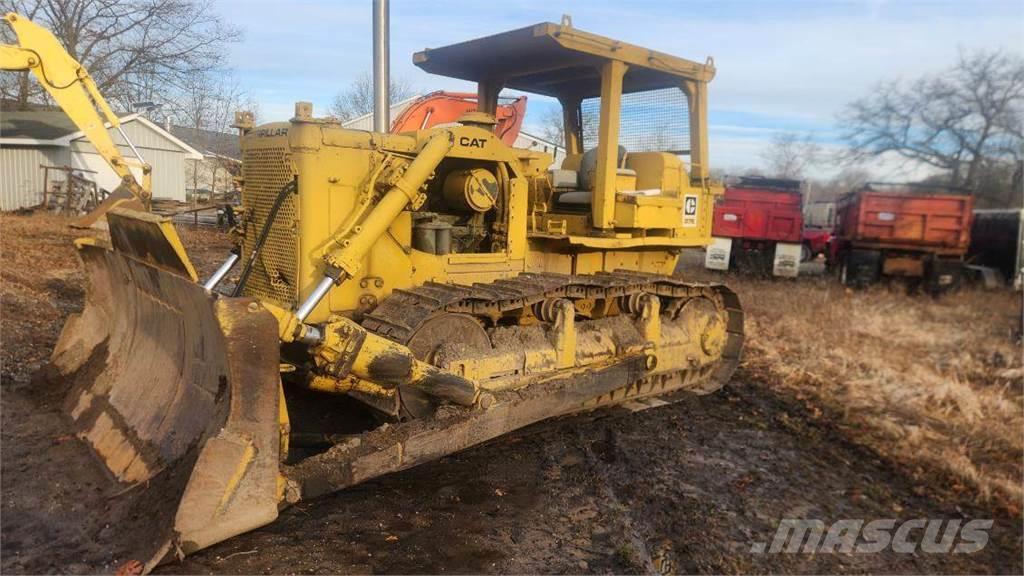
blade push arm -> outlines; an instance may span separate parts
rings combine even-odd
[[[88,71],[68,53],[50,31],[15,13],[8,13],[2,18],[18,37],[18,45],[0,45],[0,69],[8,71],[31,71],[53,99],[81,131],[121,179],[126,188],[137,198],[146,204],[151,196],[150,187],[140,184],[130,170],[130,165],[138,165],[143,171],[144,179],[148,180],[150,169],[122,129],[119,120],[100,93]],[[106,129],[105,122],[118,130],[135,154],[136,160],[130,161],[123,156]]]

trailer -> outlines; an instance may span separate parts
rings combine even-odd
[[[738,184],[727,187],[724,194],[714,208],[712,243],[706,250],[705,267],[716,270],[727,270],[734,267],[757,273],[788,277],[797,277],[802,254],[803,226],[801,182],[796,180],[743,177]]]
[[[841,283],[854,287],[862,287],[873,284],[886,277],[899,277],[911,280],[912,285],[923,284],[927,291],[934,294],[957,288],[961,283],[964,271],[964,259],[970,242],[973,197],[965,193],[938,192],[938,188],[915,185],[896,185],[875,183],[843,196],[837,204],[835,237],[831,247],[831,261],[835,264]]]
[[[1011,209],[976,209],[974,213],[968,257],[971,267],[986,273],[990,271],[997,274],[1001,283],[1013,284],[1015,288],[1020,289],[1024,275],[1024,209],[1015,208]]]

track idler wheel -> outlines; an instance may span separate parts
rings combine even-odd
[[[492,347],[490,339],[478,321],[470,315],[464,314],[441,312],[425,322],[413,335],[406,345],[418,360],[443,368],[446,359],[490,351]],[[400,386],[398,390],[402,418],[422,418],[431,416],[439,404],[437,399],[412,386]]]
[[[701,348],[705,355],[712,358],[720,356],[724,349],[727,337],[726,326],[719,308],[710,300],[706,298],[695,298],[686,302],[680,309],[676,317],[678,321],[682,322],[689,333],[700,342]]]

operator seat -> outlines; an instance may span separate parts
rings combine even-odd
[[[596,147],[585,151],[580,161],[579,170],[576,174],[576,191],[570,191],[564,192],[557,196],[556,203],[570,209],[587,209],[592,203],[593,192],[596,182],[595,174],[597,162],[597,154],[598,150]],[[635,171],[624,167],[628,154],[625,148],[619,144],[617,152],[617,164],[616,175],[622,175],[637,176]],[[559,172],[564,174],[572,171],[564,170],[559,170]]]

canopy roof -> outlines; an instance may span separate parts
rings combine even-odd
[[[611,59],[625,62],[629,68],[623,80],[623,93],[680,86],[684,80],[707,82],[714,78],[715,68],[710,58],[703,64],[575,29],[567,21],[560,25],[548,22],[490,36],[414,53],[413,64],[430,73],[476,82],[502,79],[505,87],[549,96],[570,95],[586,98],[600,95],[600,67]]]

